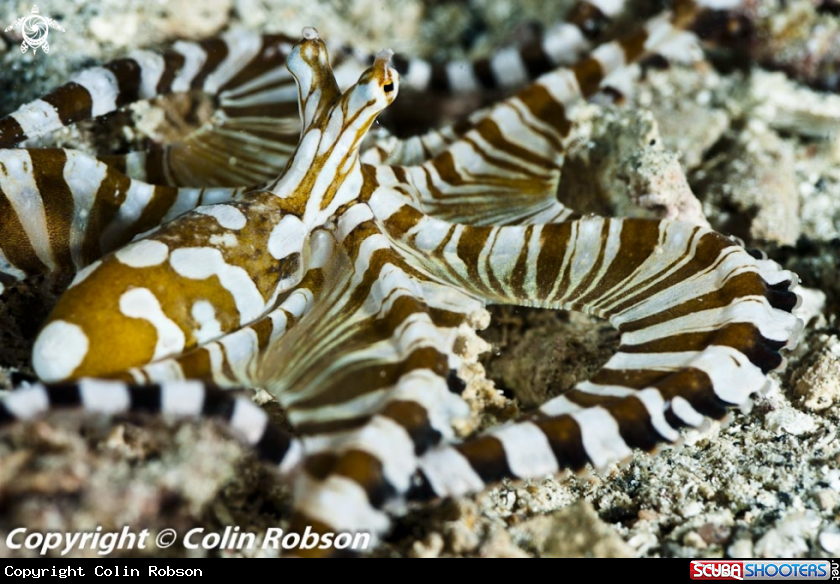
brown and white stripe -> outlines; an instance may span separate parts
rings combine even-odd
[[[549,223],[567,220],[575,214],[555,200],[563,160],[570,138],[574,108],[600,90],[604,81],[609,75],[682,36],[683,32],[673,27],[668,18],[657,18],[626,37],[601,45],[582,61],[567,68],[559,68],[541,77],[534,83],[486,111],[477,113],[465,123],[444,132],[433,132],[421,138],[419,144],[407,144],[397,156],[429,159],[416,166],[377,165],[375,171],[378,184],[404,193],[426,213],[449,221],[479,225]]]
[[[537,31],[536,37],[522,45],[502,48],[489,57],[471,61],[465,60],[433,64],[417,59],[406,60],[397,56],[394,60],[394,66],[400,74],[407,89],[423,93],[436,92],[456,94],[461,93],[475,93],[488,90],[513,90],[521,87],[555,68],[576,62],[588,52],[618,14],[624,11],[626,0],[580,0],[571,7],[565,21]]]
[[[273,68],[278,60],[277,55],[290,50],[294,40],[281,35],[257,35],[244,31],[235,31],[218,38],[200,42],[178,41],[168,50],[160,54],[144,50],[131,53],[128,57],[79,72],[71,81],[40,99],[25,105],[0,120],[0,148],[11,147],[25,140],[45,135],[66,125],[112,112],[130,103],[169,93],[202,90],[211,94],[219,94],[229,85],[236,86],[246,82],[264,70],[267,65]]]
[[[71,273],[87,267],[106,253],[126,244],[134,237],[199,206],[229,201],[251,188],[180,188],[152,185],[131,179],[107,165],[81,152],[63,149],[0,149],[0,212],[4,220],[0,223],[0,282],[8,283],[36,274],[59,272]]]
[[[162,53],[144,50],[134,51],[129,56],[77,73],[70,82],[39,99],[25,105],[0,120],[0,148],[8,148],[82,120],[105,115],[133,102],[197,89],[219,97],[219,116],[209,134],[207,129],[188,140],[189,146],[204,148],[191,156],[188,145],[151,152],[151,156],[113,157],[110,161],[132,177],[154,183],[181,186],[233,186],[268,180],[280,172],[296,143],[299,129],[294,82],[285,67],[285,61],[296,39],[282,35],[261,35],[241,30],[201,42],[179,41]],[[423,60],[395,57],[392,64],[402,76],[406,90],[419,92],[440,91],[450,93],[500,87],[517,88],[558,65],[573,62],[589,48],[593,30],[603,28],[611,16],[623,8],[623,1],[580,2],[568,22],[554,26],[526,46],[505,48],[492,57],[473,62],[433,64]],[[342,45],[334,45],[336,73],[342,87],[348,87],[375,58]],[[238,152],[239,172],[230,173],[225,182],[205,183],[205,173],[213,177],[214,162],[229,151]],[[276,147],[274,164],[259,160],[252,149]],[[234,182],[234,178],[256,169],[264,173]],[[270,122],[289,127],[280,129],[268,127]],[[269,167],[274,174],[264,176]],[[191,169],[199,165],[200,173]],[[467,80],[478,80],[472,86]]]
[[[395,98],[398,82],[385,54],[344,96],[340,93],[332,78],[324,44],[311,29],[305,30],[306,39],[292,51],[288,64],[301,86],[303,120],[308,125],[289,171],[262,191],[228,203],[202,206],[81,271],[58,303],[36,342],[33,353],[33,365],[41,380],[57,381],[84,376],[112,376],[130,369],[180,355],[258,321],[275,309],[280,299],[302,281],[311,230],[332,217],[334,210],[357,197],[362,178],[357,156],[347,165],[346,153],[357,151],[363,135],[379,112]],[[142,219],[142,206],[134,202],[129,209]],[[88,304],[91,297],[101,298],[95,309]],[[148,198],[135,197],[145,204]]]
[[[296,146],[300,129],[294,81],[284,65],[295,39],[282,35],[260,35],[245,31],[237,31],[199,43],[180,41],[164,52],[134,51],[124,58],[78,73],[70,83],[0,119],[0,148],[7,148],[82,120],[110,113],[132,102],[196,89],[218,97],[218,112],[205,126],[175,143],[125,155],[107,155],[100,158],[129,177],[154,184],[194,187],[238,186],[271,180],[279,174]],[[586,51],[615,14],[623,9],[624,0],[600,0],[593,2],[580,1],[571,9],[568,22],[555,25],[525,46],[504,48],[487,60],[438,64],[396,56],[392,63],[403,78],[404,89],[423,94],[436,91],[451,93],[500,87],[517,88],[558,65],[574,62]],[[340,85],[347,88],[375,58],[341,45],[333,46],[334,63]]]
[[[303,525],[328,525],[337,530],[362,530],[380,533],[389,525],[385,507],[401,500],[416,469],[416,456],[436,444],[453,440],[453,422],[468,415],[469,409],[458,393],[459,386],[453,378],[462,361],[454,349],[462,327],[470,325],[483,311],[480,301],[429,279],[407,264],[378,226],[369,206],[356,204],[338,216],[336,232],[346,262],[339,282],[311,313],[307,327],[269,347],[264,360],[263,377],[282,404],[304,445],[305,455],[296,495],[297,522]]]
[[[536,61],[555,63],[546,69],[534,66],[527,68],[534,74],[530,78],[547,84],[556,83],[548,80],[551,75],[559,75],[564,70],[558,67],[567,66],[572,76],[585,83],[576,87],[572,84],[570,93],[560,100],[564,122],[570,120],[573,106],[582,99],[600,98],[610,101],[623,97],[625,80],[616,78],[615,73],[626,73],[629,65],[654,54],[667,61],[690,62],[698,60],[701,55],[696,36],[686,30],[694,19],[716,10],[730,8],[737,0],[717,2],[713,0],[678,0],[675,4],[676,13],[668,18],[652,19],[645,30],[619,37],[613,43],[593,43],[611,24],[614,17],[624,9],[624,0],[615,1],[605,0],[601,2],[576,2],[569,12],[567,25],[559,25],[556,46],[550,33],[542,41],[542,55],[555,54],[550,60],[543,56]],[[502,107],[490,107],[478,110],[453,125],[432,129],[423,134],[401,139],[387,136],[363,153],[363,163],[413,166],[420,165],[443,152],[492,113],[503,109],[504,101]],[[539,51],[522,48],[521,53],[533,55]],[[568,53],[571,57],[567,59],[560,57],[560,53]],[[539,80],[536,76],[552,71]],[[591,51],[592,46],[597,46],[598,54]],[[617,56],[624,53],[624,62]],[[579,31],[571,35],[570,30]]]
[[[200,339],[197,347],[179,355],[157,360],[150,364],[116,373],[115,377],[141,385],[174,380],[198,379],[207,381],[219,387],[231,388],[261,385],[263,358],[269,346],[276,346],[282,342],[283,337],[290,335],[305,317],[307,319],[326,293],[326,283],[339,278],[344,265],[341,255],[336,252],[333,236],[328,231],[318,230],[311,235],[306,253],[309,258],[307,270],[300,283],[284,296],[275,307],[260,318],[214,340]],[[212,327],[205,327],[208,333],[213,332]]]
[[[271,424],[265,411],[245,397],[236,397],[215,387],[196,381],[171,382],[140,386],[111,380],[81,379],[71,383],[45,385],[37,383],[15,390],[0,402],[0,428],[18,422],[37,418],[48,412],[66,409],[80,409],[88,413],[105,415],[134,414],[161,415],[177,418],[213,418],[223,420],[245,444],[254,449],[260,458],[275,466],[281,477],[295,473],[300,462],[302,447],[296,439],[284,431]]]
[[[672,221],[591,218],[557,224],[484,228],[452,224],[431,218],[378,192],[370,205],[390,236],[398,240],[413,264],[487,302],[580,310],[609,320],[622,334],[618,351],[592,379],[578,384],[572,391],[544,404],[535,414],[515,425],[504,427],[456,446],[443,446],[422,457],[421,473],[426,495],[443,496],[464,494],[506,477],[533,478],[568,468],[579,470],[588,462],[598,467],[626,458],[634,448],[651,449],[661,442],[677,440],[680,426],[696,426],[707,416],[722,418],[728,407],[746,405],[751,395],[765,392],[771,384],[764,374],[784,364],[779,350],[792,348],[803,325],[791,312],[798,300],[792,290],[798,279],[769,260],[757,260],[733,242],[705,228]]]

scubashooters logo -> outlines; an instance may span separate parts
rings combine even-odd
[[[692,560],[690,576],[692,580],[819,580],[840,579],[836,560]]]
[[[9,32],[14,29],[22,28],[23,41],[20,48],[22,53],[26,53],[30,46],[33,50],[34,55],[40,47],[45,54],[49,53],[50,48],[47,40],[49,28],[52,28],[62,32],[66,32],[64,28],[53,19],[40,15],[38,7],[33,5],[31,14],[18,19],[11,25],[5,29],[5,32]]]

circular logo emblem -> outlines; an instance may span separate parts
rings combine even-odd
[[[45,53],[49,53],[50,47],[47,40],[49,28],[53,28],[62,32],[65,32],[61,25],[53,19],[41,15],[37,6],[33,6],[31,14],[18,19],[11,25],[5,29],[5,33],[15,29],[21,29],[22,41],[20,48],[22,53],[26,53],[29,48],[33,48],[33,54],[35,54],[39,48]]]
[[[22,32],[24,40],[28,45],[34,49],[41,47],[46,41],[48,34],[49,25],[46,19],[42,16],[38,14],[30,14],[23,19],[22,26]]]

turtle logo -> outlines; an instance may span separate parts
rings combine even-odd
[[[41,48],[45,54],[49,52],[50,47],[47,41],[48,31],[50,27],[65,33],[65,30],[55,20],[40,15],[39,10],[37,6],[33,6],[30,14],[17,20],[11,25],[5,29],[5,33],[18,28],[22,28],[23,41],[21,45],[21,52],[25,54],[30,46],[33,50],[33,54],[37,53],[37,49]]]

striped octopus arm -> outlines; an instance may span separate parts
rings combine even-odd
[[[765,374],[784,365],[780,350],[793,348],[804,324],[790,312],[797,306],[796,276],[771,261],[753,257],[738,244],[705,227],[667,220],[589,218],[548,225],[477,227],[452,224],[427,217],[408,204],[386,203],[384,194],[370,203],[388,233],[412,259],[437,277],[489,302],[581,311],[609,320],[622,335],[617,353],[593,377],[547,403],[521,421],[453,446],[444,446],[424,456],[421,466],[427,496],[458,495],[504,478],[533,478],[568,468],[580,471],[588,462],[597,467],[628,458],[633,448],[651,450],[659,443],[676,441],[681,426],[697,426],[707,417],[722,418],[729,407],[747,405],[751,395],[762,393],[772,385]]]

